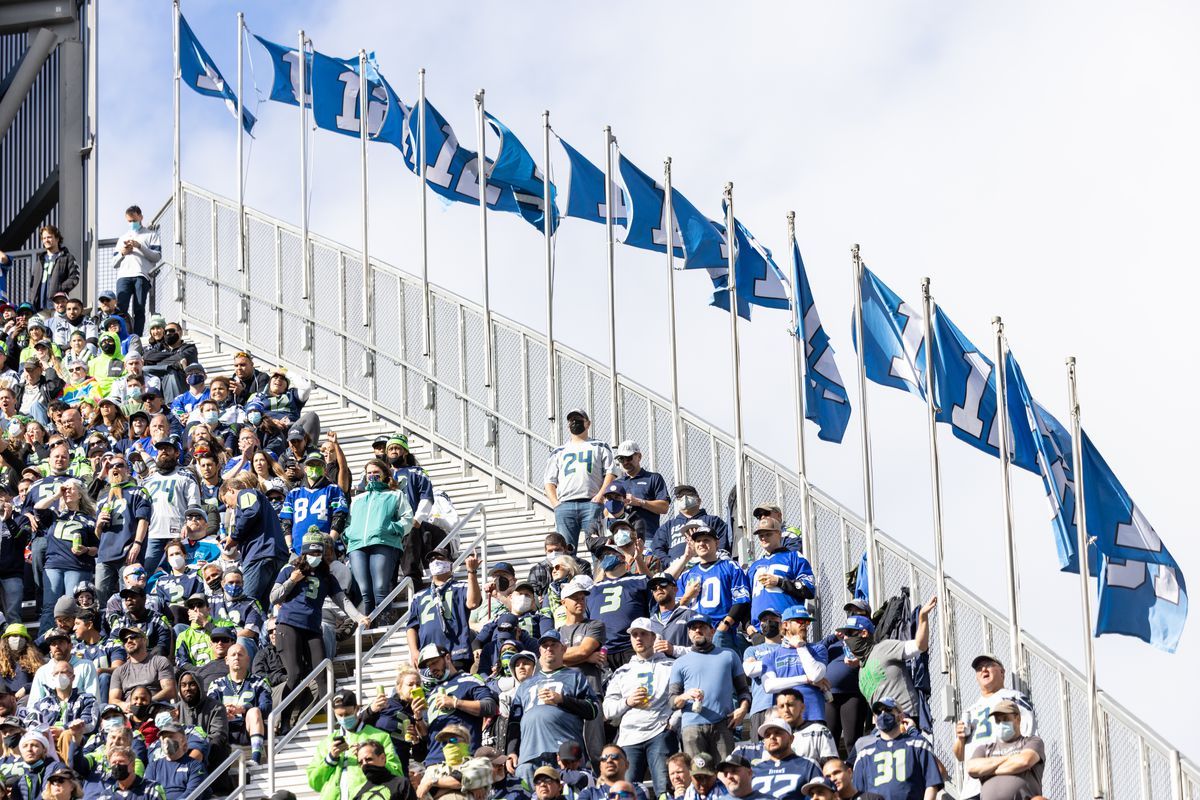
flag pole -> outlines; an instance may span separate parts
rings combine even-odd
[[[610,411],[611,441],[620,442],[620,429],[618,411],[618,388],[615,295],[615,255],[613,169],[612,148],[615,141],[611,131],[611,126],[605,126],[605,218],[607,242],[609,340],[609,351],[611,370],[610,393]]]
[[[488,247],[487,204],[487,170],[485,124],[485,90],[481,88],[475,95],[476,116],[478,143],[478,163],[481,249],[483,321],[484,335],[484,355],[485,367],[484,378],[485,386],[489,391],[489,402],[492,412],[497,411],[496,396],[496,383],[494,375],[494,359],[491,317]]]
[[[1021,657],[1019,614],[1019,594],[1013,514],[1010,480],[1010,448],[1013,440],[1007,404],[1007,376],[1006,363],[1007,349],[1002,318],[997,316],[992,319],[995,336],[995,358],[997,405],[997,418],[999,422],[999,451],[1002,470],[1002,492],[1005,520],[1005,562],[1008,599],[1010,663],[1013,687],[1022,690],[1027,683]]]
[[[805,432],[804,428],[805,418],[806,391],[808,386],[807,341],[801,334],[802,311],[800,307],[799,266],[796,260],[795,211],[789,211],[787,215],[787,238],[792,260],[792,285],[790,291],[791,319],[796,387],[795,396],[796,440],[798,464],[798,477],[801,495],[802,533],[805,553],[811,561],[817,558],[816,540],[811,523],[812,518],[810,490],[807,478]]]
[[[667,242],[669,343],[670,347],[672,442],[673,467],[675,478],[674,483],[679,484],[684,481],[685,467],[682,454],[682,438],[680,412],[678,370],[677,325],[673,245],[673,234],[675,223],[673,212],[672,167],[672,160],[669,156],[664,163],[664,175]]]
[[[238,226],[237,231],[237,268],[240,273],[245,273],[244,211],[245,207],[244,184],[244,106],[243,91],[244,57],[243,37],[244,27],[244,12],[237,12],[237,169],[236,173],[237,185]]]
[[[742,539],[746,547],[751,547],[745,535],[749,532],[748,519],[748,501],[744,479],[744,447],[740,382],[740,355],[738,313],[738,293],[736,269],[737,255],[733,198],[733,182],[727,182],[723,190],[726,207],[726,223],[728,247],[728,278],[731,324],[732,381],[734,408],[735,492],[734,522],[743,529]],[[672,242],[668,232],[668,250]]]
[[[358,61],[359,67],[359,85],[358,100],[360,143],[362,227],[362,268],[363,272],[362,291],[362,327],[371,327],[371,287],[373,282],[370,270],[369,253],[369,211],[368,198],[369,190],[368,163],[368,112],[369,106],[366,74],[367,62],[365,49],[360,49]],[[315,301],[315,292],[310,299],[310,306]],[[308,250],[307,239],[304,243],[306,255]]]
[[[179,249],[183,247],[181,170],[180,91],[181,76],[180,57],[180,11],[179,0],[173,0],[173,105],[173,173],[175,246]],[[183,266],[182,254],[176,253],[177,266]]]
[[[1070,356],[1066,361],[1067,370],[1072,443],[1077,537],[1077,558],[1079,569],[1085,652],[1084,664],[1088,695],[1089,736],[1093,798],[1100,800],[1105,797],[1104,777],[1101,767],[1100,738],[1096,671],[1094,654],[1090,580],[1089,546],[1090,540],[1088,536],[1082,460],[1082,439],[1081,414],[1077,391],[1076,360]]]
[[[418,71],[418,138],[417,142],[418,158],[418,168],[420,179],[421,263],[422,309],[422,340],[423,352],[426,362],[426,407],[430,408],[431,418],[436,412],[432,398],[432,381],[436,373],[436,354],[433,340],[429,275],[428,228],[427,194],[428,190],[426,148],[426,124],[425,69],[421,67]]]
[[[860,433],[862,452],[865,530],[868,582],[868,600],[873,610],[879,609],[883,594],[878,580],[876,534],[874,518],[873,485],[873,472],[867,406],[865,352],[863,332],[862,283],[864,266],[861,258],[859,244],[852,246],[855,312],[854,321],[857,344],[860,421]]]
[[[309,97],[308,87],[310,80],[307,61],[307,39],[302,28],[298,36],[298,74],[299,78],[298,95],[300,110],[300,146],[301,169],[300,173],[301,189],[301,215],[302,299],[308,300],[312,293],[308,240],[309,236],[308,146],[307,127],[307,113]]]
[[[556,424],[557,412],[555,387],[556,383],[556,364],[554,330],[554,310],[553,306],[554,288],[554,248],[553,243],[554,227],[552,215],[551,181],[550,176],[550,137],[551,129],[549,120],[550,112],[546,109],[543,113],[544,164],[543,169],[543,231],[545,242],[546,274],[547,353],[547,416],[550,441],[556,444],[560,439],[560,432]]]
[[[923,332],[926,356],[925,387],[927,411],[932,495],[935,579],[938,603],[942,611],[937,616],[941,655],[941,672],[950,676],[949,685],[952,694],[947,699],[946,709],[948,713],[954,712],[954,693],[957,689],[955,664],[949,628],[950,611],[948,601],[944,563],[941,475],[936,422],[938,410],[935,400],[934,342],[932,332],[933,301],[931,295],[931,283],[929,277],[923,277],[921,284],[923,311]]]

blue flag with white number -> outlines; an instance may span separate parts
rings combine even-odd
[[[798,246],[794,243],[792,255],[792,302],[796,305],[797,328],[793,333],[803,343],[807,378],[804,388],[805,417],[819,426],[818,437],[822,440],[841,443],[851,412],[848,394],[834,358],[834,351],[820,319]]]
[[[181,13],[179,19],[179,64],[181,81],[200,94],[222,99],[236,121],[238,117],[238,99],[235,92],[229,87],[215,64],[197,38]],[[256,120],[247,107],[243,107],[242,126],[247,133],[251,132]]]
[[[706,217],[680,193],[673,186],[672,191],[672,213],[681,236],[685,254],[684,269],[707,269],[714,279],[728,271],[728,244],[725,226]]]
[[[256,35],[254,37],[266,50],[273,66],[273,79],[269,95],[270,100],[295,106],[299,106],[299,58],[297,49],[275,43]],[[307,53],[306,105],[311,105],[312,67],[312,53]]]
[[[448,200],[477,205],[480,197],[479,158],[475,152],[461,146],[451,126],[426,98],[425,131],[425,145],[426,179],[430,189]],[[487,208],[516,213],[518,206],[510,188],[489,183],[487,187]],[[419,145],[421,134],[419,108],[415,108],[408,114],[410,135],[414,148],[414,157],[409,165],[416,173],[419,159]]]
[[[923,321],[919,311],[902,300],[864,265],[860,288],[862,303],[864,343],[863,348],[866,377],[874,382],[909,392],[921,398],[925,399],[924,376],[926,353],[923,338]],[[852,339],[857,350],[859,345],[855,334]],[[852,322],[852,333],[856,329]]]
[[[789,308],[789,302],[785,286],[786,280],[774,261],[770,250],[757,241],[749,231],[735,217],[735,265],[737,281],[738,305],[739,316],[750,320],[750,306],[755,305],[771,308],[784,309]],[[726,274],[713,280],[716,289],[710,304],[728,312],[730,307],[727,267]]]
[[[995,457],[999,457],[999,426],[995,365],[957,327],[940,306],[935,306],[932,319],[934,383],[938,421],[949,425],[955,437]],[[1037,452],[1029,426],[1022,415],[1022,399],[1010,375],[1006,385],[1011,434],[1009,453],[1012,464],[1035,473],[1039,472]]]
[[[567,156],[569,168],[569,179],[567,183],[567,202],[564,212],[565,216],[606,224],[607,215],[604,182],[604,172],[593,164],[567,142],[555,134]],[[613,212],[614,224],[625,225],[627,216],[627,205],[624,193],[614,181],[611,190],[616,202]]]
[[[666,224],[665,188],[650,177],[622,155],[618,157],[618,171],[627,191],[627,199],[631,208],[631,213],[622,242],[627,245],[666,254],[667,245]],[[682,259],[684,255],[682,237],[677,220],[673,226],[672,244],[675,256]]]
[[[337,59],[315,51],[311,54],[312,74],[311,82],[313,119],[317,127],[357,138],[360,136],[359,59]],[[384,79],[370,56],[367,61],[367,131],[369,139],[387,142],[403,149],[408,110]]]
[[[485,112],[486,121],[500,139],[500,145],[492,168],[488,177],[489,184],[493,183],[512,192],[521,217],[541,231],[545,231],[545,189],[542,171],[528,151],[511,130],[493,115]],[[549,187],[551,211],[551,233],[558,226],[558,211],[556,205],[556,188],[552,182]]]

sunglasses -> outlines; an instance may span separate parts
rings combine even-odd
[[[621,760],[622,756],[619,754],[613,753],[611,754],[602,755],[598,760],[603,763],[604,762],[613,762]]]
[[[621,791],[610,791],[607,796],[612,800],[620,800],[623,798],[633,798],[635,793],[623,790]]]
[[[135,635],[128,635],[121,638],[123,642],[137,641],[142,637]]]

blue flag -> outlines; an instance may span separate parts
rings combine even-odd
[[[923,322],[920,313],[897,296],[864,265],[860,289],[861,293],[864,340],[863,351],[867,378],[877,383],[909,392],[925,399],[924,376],[926,355],[923,337]],[[855,348],[859,347],[856,334],[853,338]]]
[[[796,305],[797,328],[793,333],[804,345],[807,380],[804,389],[805,418],[819,425],[819,439],[841,443],[851,412],[848,394],[834,358],[834,351],[821,322],[797,243],[792,245],[792,302]]]
[[[684,265],[685,269],[707,269],[715,281],[718,276],[726,273],[728,269],[728,243],[725,226],[708,218],[697,210],[679,191],[672,187],[672,213],[682,238],[685,255]],[[739,276],[739,290],[741,289]]]
[[[236,121],[238,117],[238,99],[235,93],[228,85],[214,63],[197,38],[181,13],[179,19],[179,64],[181,81],[200,94],[222,99]],[[242,125],[247,133],[251,132],[256,120],[247,107],[243,107]]]
[[[254,36],[266,50],[273,66],[273,80],[269,96],[272,101],[299,106],[299,58],[296,49],[280,45],[256,35]],[[307,68],[306,105],[311,105],[312,67],[312,53],[306,53]]]
[[[588,220],[602,224],[606,224],[604,173],[589,161],[573,147],[555,134],[567,155],[569,167],[568,195],[565,216]],[[627,206],[624,192],[613,182],[611,193],[617,202],[613,212],[614,224],[625,225],[627,217]]]
[[[488,181],[511,191],[518,207],[518,213],[528,222],[544,232],[545,216],[545,190],[543,173],[528,151],[511,130],[491,114],[485,112],[487,122],[500,139],[500,145]],[[556,203],[556,188],[552,182],[549,187],[551,210],[551,233],[556,229],[559,221]]]
[[[741,223],[735,219],[736,236],[735,265],[737,279],[738,309],[739,316],[750,320],[750,305],[757,305],[770,308],[786,309],[790,307],[785,286],[786,280],[773,259],[771,252],[757,241]],[[729,311],[729,293],[727,267],[725,276],[714,278],[715,291],[710,305]]]
[[[995,457],[999,457],[999,426],[995,366],[954,324],[941,307],[935,307],[932,320],[934,380],[938,421],[949,425],[955,437]],[[1022,398],[1010,374],[1007,381],[1007,401],[1012,436],[1009,445],[1011,464],[1035,473],[1039,472],[1037,451],[1029,425],[1024,416]]]
[[[666,254],[667,245],[666,222],[665,189],[623,156],[619,155],[618,170],[628,193],[628,200],[632,210],[623,240],[623,244]],[[683,259],[682,235],[675,219],[672,241],[675,256]]]
[[[359,71],[359,59],[337,59],[315,52],[311,54],[312,74],[311,82],[313,119],[317,127],[357,138],[360,134]],[[380,74],[371,57],[367,60],[367,131],[370,139],[387,142],[403,150],[408,110]]]
[[[426,178],[430,189],[448,200],[477,205],[480,197],[479,159],[476,153],[461,146],[450,124],[426,98],[425,139]],[[489,183],[487,187],[487,208],[516,213],[518,209],[512,190],[504,186]],[[410,135],[414,148],[412,161],[405,161],[415,173],[419,159],[420,117],[418,106],[408,114]]]

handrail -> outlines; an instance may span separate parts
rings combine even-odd
[[[479,548],[483,574],[487,575],[488,571],[487,522],[487,509],[481,503],[477,505],[480,513],[481,523],[479,532],[467,544],[462,546],[459,554],[453,563],[453,569],[458,570],[472,552]]]
[[[434,549],[439,550],[452,543],[457,544],[460,538],[460,533],[463,527],[478,513],[483,509],[483,502],[477,502],[465,516],[464,516],[448,531],[443,539]]]
[[[192,792],[184,797],[183,800],[198,800],[205,795],[210,786],[222,776],[236,763],[238,767],[238,782],[234,790],[225,796],[225,800],[230,800],[243,797],[248,789],[246,757],[245,751],[236,747],[229,757],[209,773],[208,777]]]
[[[355,652],[355,679],[356,695],[361,702],[364,698],[362,674],[365,663],[371,657],[402,623],[407,623],[414,594],[415,587],[411,578],[405,576],[367,618],[367,625],[357,625],[354,632]],[[378,639],[365,658],[362,651],[363,638],[370,625],[384,609],[388,608],[399,593],[406,590],[408,599],[405,613],[391,624]]]
[[[275,764],[278,751],[287,745],[294,737],[315,715],[322,704],[326,705],[327,721],[327,733],[333,733],[333,697],[336,692],[336,681],[333,661],[327,657],[319,664],[272,710],[266,722],[267,732],[268,792],[273,795],[275,789]],[[276,741],[275,729],[283,711],[288,710],[291,703],[305,691],[322,671],[326,676],[326,692],[299,716],[295,724],[280,740]]]

